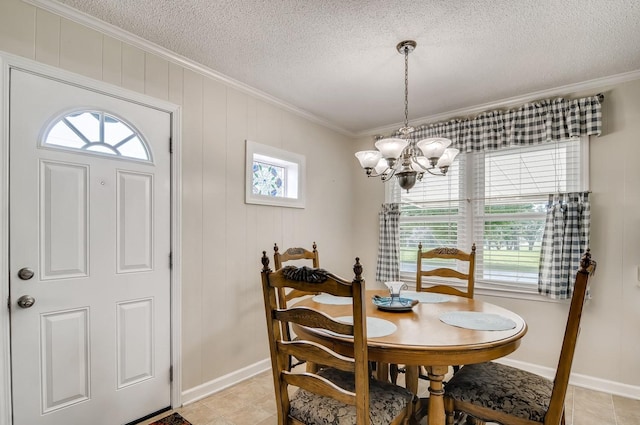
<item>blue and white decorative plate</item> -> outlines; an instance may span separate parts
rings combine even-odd
[[[386,297],[374,296],[372,299],[373,304],[377,306],[379,310],[388,311],[399,312],[406,311],[410,311],[418,302],[417,300],[408,298],[401,297],[396,299],[392,299],[391,297]]]

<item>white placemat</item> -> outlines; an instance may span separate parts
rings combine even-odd
[[[450,325],[475,330],[488,330],[492,331],[512,329],[516,327],[516,323],[512,320],[506,317],[495,314],[479,312],[460,311],[443,313],[440,317],[441,321]]]
[[[397,326],[391,322],[380,318],[366,317],[367,335],[368,338],[372,338],[381,337],[393,334],[397,330]],[[343,316],[341,317],[336,317],[335,320],[345,323],[349,324],[353,323],[353,316]],[[340,336],[346,336],[339,334],[325,330],[325,332]]]
[[[311,299],[315,302],[323,304],[340,305],[348,305],[352,304],[352,297],[340,297],[329,294],[323,294],[325,293],[316,295]]]
[[[415,299],[422,303],[441,303],[450,301],[452,299],[450,296],[443,294],[426,292],[408,291],[402,291],[401,296],[404,298]]]

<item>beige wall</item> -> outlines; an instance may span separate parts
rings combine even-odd
[[[268,358],[259,273],[261,250],[271,253],[274,241],[282,246],[318,244],[322,266],[349,277],[353,260],[351,236],[352,202],[350,140],[344,136],[212,79],[90,29],[17,0],[0,0],[0,50],[38,61],[181,105],[183,109],[182,156],[183,182],[182,318],[183,390],[187,390]],[[307,204],[305,209],[297,209],[249,205],[244,204],[244,164],[245,138],[305,155],[307,163]]]
[[[260,252],[277,242],[282,246],[318,242],[322,265],[348,277],[355,254],[361,257],[369,286],[374,284],[377,249],[377,214],[384,199],[383,184],[365,177],[352,153],[372,145],[370,137],[353,141],[334,132],[200,74],[55,15],[16,0],[0,0],[0,50],[16,54],[181,105],[183,109],[183,389],[188,390],[268,357],[258,277]],[[592,288],[593,298],[585,309],[583,327],[576,355],[574,372],[640,387],[640,363],[636,361],[640,348],[640,289],[636,271],[640,263],[640,144],[640,80],[587,93],[604,92],[604,134],[591,141],[592,251],[599,264]],[[307,206],[304,210],[244,205],[244,142],[246,138],[306,155],[307,161]],[[566,304],[485,297],[491,302],[513,309],[527,319],[530,329],[523,344],[511,358],[554,368],[567,310]],[[582,94],[563,93],[568,97]]]
[[[623,84],[592,90],[587,93],[562,93],[566,97],[576,97],[603,92],[605,96],[603,107],[603,135],[590,139],[590,182],[592,207],[591,248],[593,257],[598,263],[597,271],[592,280],[592,298],[585,307],[573,372],[633,386],[636,395],[640,386],[640,363],[637,358],[640,351],[640,283],[638,279],[638,268],[640,264],[640,165],[640,79]],[[567,303],[522,300],[480,296],[480,298],[516,311],[526,319],[530,329],[521,346],[510,358],[552,368],[556,366],[568,308]],[[358,210],[368,212],[355,222],[354,228],[359,235],[358,244],[369,247],[366,257],[376,260],[377,224],[373,216],[384,199],[383,185],[371,179],[366,179],[362,171],[358,169],[353,178]],[[372,148],[372,138],[360,138],[352,151]],[[366,277],[370,283],[375,276],[375,271]]]

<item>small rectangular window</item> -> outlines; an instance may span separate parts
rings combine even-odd
[[[246,166],[245,203],[301,208],[305,207],[304,189],[305,179],[305,160],[304,156],[246,140]]]

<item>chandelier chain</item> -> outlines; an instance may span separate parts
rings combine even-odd
[[[405,64],[405,93],[404,110],[405,118],[404,123],[404,127],[406,128],[410,127],[408,125],[408,57],[409,51],[406,47],[404,50]]]

